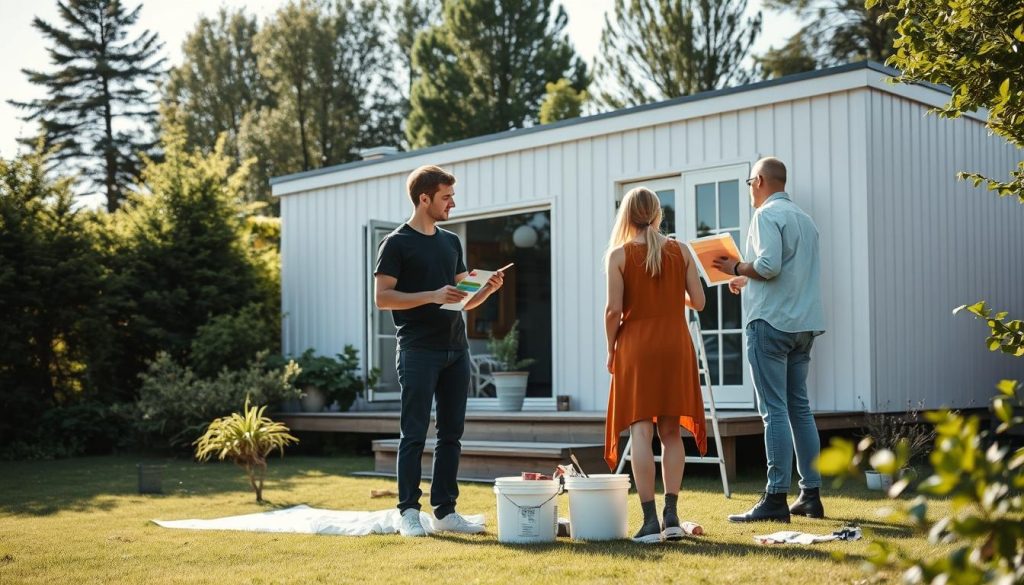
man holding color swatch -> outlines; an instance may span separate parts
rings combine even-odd
[[[401,520],[400,533],[404,536],[426,536],[420,518],[421,461],[430,420],[432,402],[436,399],[437,442],[434,454],[430,501],[439,531],[478,533],[484,530],[483,526],[471,523],[454,510],[459,492],[457,478],[470,376],[470,359],[462,312],[441,309],[440,305],[461,302],[468,294],[454,285],[469,276],[464,262],[461,242],[456,234],[438,227],[436,222],[448,220],[450,209],[455,208],[454,191],[455,177],[437,166],[423,166],[412,172],[407,181],[408,194],[414,206],[410,219],[386,237],[380,245],[375,268],[375,301],[378,308],[391,310],[397,330],[398,349],[396,363],[401,390],[400,441],[397,464]],[[466,304],[464,310],[471,310],[480,305],[503,284],[503,274],[499,270]]]

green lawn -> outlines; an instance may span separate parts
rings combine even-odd
[[[781,529],[783,525],[731,525],[723,517],[752,505],[763,482],[752,478],[737,483],[733,500],[723,498],[718,481],[709,477],[687,478],[680,500],[681,516],[704,524],[708,536],[654,546],[635,545],[629,541],[589,544],[560,539],[556,545],[507,547],[496,542],[495,496],[490,485],[465,484],[459,510],[486,514],[489,534],[404,539],[396,535],[351,537],[170,530],[149,523],[149,519],[205,518],[248,513],[298,504],[341,510],[377,510],[393,506],[393,499],[370,499],[369,490],[394,487],[388,479],[350,477],[347,473],[372,467],[369,458],[292,457],[272,460],[263,506],[257,504],[238,468],[225,464],[196,464],[181,460],[167,461],[163,495],[140,496],[136,492],[135,458],[105,457],[48,462],[0,463],[0,583],[329,583],[352,582],[411,583],[609,583],[757,583],[798,584],[870,582],[857,561],[867,553],[868,539],[853,543],[829,543],[810,547],[757,545],[751,536]],[[891,539],[912,550],[925,551],[931,547],[921,535],[879,519],[875,511],[886,502],[877,494],[850,485],[825,495],[829,520],[795,520],[791,529],[820,533],[830,532],[846,521],[857,521],[871,534]],[[639,507],[631,494],[632,530],[639,525]],[[567,515],[568,497],[560,495],[559,510]],[[898,582],[898,575],[888,574],[881,581]],[[847,554],[847,560],[836,560],[836,553]]]

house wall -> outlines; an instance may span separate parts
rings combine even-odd
[[[811,376],[812,406],[823,410],[859,408],[860,403],[870,404],[870,336],[867,304],[854,300],[868,298],[867,257],[867,240],[864,156],[854,156],[867,151],[865,118],[868,92],[866,88],[737,109],[564,141],[551,137],[552,143],[475,158],[456,151],[439,153],[433,161],[450,169],[458,178],[454,218],[525,204],[551,202],[553,268],[558,285],[553,292],[554,393],[572,395],[574,410],[603,410],[606,405],[609,379],[604,367],[603,319],[604,289],[601,257],[613,219],[616,184],[753,160],[772,153],[789,164],[793,198],[814,217],[822,233],[823,289],[830,332],[817,340]],[[282,264],[285,351],[298,352],[307,347],[333,353],[347,342],[362,347],[367,275],[362,228],[369,219],[403,222],[410,210],[404,191],[405,175],[424,161],[410,158],[405,165],[390,164],[389,174],[309,190],[282,198],[283,237]]]
[[[1000,198],[984,188],[956,180],[957,171],[970,170],[1005,178],[1022,155],[1000,137],[990,136],[980,120],[964,118],[949,120],[930,114],[922,103],[879,90],[872,90],[867,109],[870,121],[868,132],[868,227],[870,235],[870,320],[875,410],[891,412],[922,401],[925,407],[986,407],[1000,378],[1024,378],[1024,360],[988,351],[984,342],[989,333],[986,324],[966,314],[951,315],[952,308],[984,299],[999,311],[1008,310],[1012,317],[1024,317],[1024,209],[1014,197]]]

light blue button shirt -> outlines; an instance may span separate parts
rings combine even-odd
[[[768,280],[761,281],[751,278],[743,291],[742,297],[746,324],[761,318],[778,330],[792,333],[805,332],[824,333],[825,326],[820,279],[819,233],[812,219],[782,191],[770,196],[761,207],[756,210],[751,221],[746,244],[746,260],[752,262],[755,270]]]

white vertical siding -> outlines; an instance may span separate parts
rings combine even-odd
[[[1003,178],[1021,156],[1001,138],[989,136],[982,123],[968,119],[949,120],[926,114],[926,106],[880,91],[871,91],[869,99],[868,204],[866,224],[870,232],[870,300],[876,410],[896,410],[921,401],[928,408],[985,406],[999,378],[1024,376],[1024,362],[988,352],[984,345],[988,327],[966,315],[953,316],[950,311],[958,305],[984,299],[999,310],[1006,310],[1017,316],[1024,314],[1022,254],[1024,247],[1024,210],[1013,198],[1001,199],[983,188],[977,189],[954,178],[958,170],[974,170]]]
[[[965,167],[1004,176],[1013,163],[1013,152],[971,120],[948,121],[923,116],[925,107],[877,89],[863,87],[703,115],[655,120],[648,124],[572,140],[553,135],[548,143],[475,157],[441,150],[432,162],[448,167],[458,178],[455,217],[543,200],[552,207],[552,265],[557,281],[573,285],[554,287],[552,302],[554,393],[572,395],[575,410],[604,410],[609,379],[604,367],[603,307],[605,294],[601,257],[613,219],[616,182],[732,164],[772,153],[787,162],[792,198],[814,218],[821,232],[822,280],[828,332],[816,341],[810,380],[811,405],[818,409],[900,408],[908,399],[970,407],[990,395],[993,382],[1019,363],[986,354],[984,323],[949,315],[952,306],[985,298],[998,308],[1024,314],[1021,299],[1012,296],[1024,286],[1020,205],[954,181],[953,172]],[[282,285],[285,351],[299,352],[308,347],[332,354],[348,343],[362,348],[366,305],[365,226],[369,220],[403,221],[410,212],[404,177],[419,161],[404,168],[388,165],[389,173],[283,197]]]

